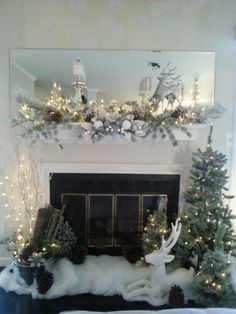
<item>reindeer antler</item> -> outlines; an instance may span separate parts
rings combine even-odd
[[[178,219],[177,219],[175,223],[176,224],[171,223],[172,231],[168,239],[165,242],[164,236],[162,236],[162,242],[160,250],[161,251],[166,252],[164,253],[168,254],[176,243],[179,237],[181,230],[181,226],[182,226]]]
[[[161,248],[150,253],[145,255],[145,260],[149,263],[157,266],[163,265],[164,268],[165,263],[167,263],[173,260],[174,259],[174,255],[169,254],[171,250],[176,243],[180,234],[181,228],[181,224],[177,218],[175,224],[171,223],[172,231],[168,239],[165,242],[164,236],[162,236],[162,241]]]
[[[166,75],[172,80],[172,84],[174,82],[178,83],[180,81],[181,75],[180,75],[176,73],[177,67],[178,66],[172,67],[171,68],[171,64],[170,62],[166,65],[168,66],[162,70],[161,75]],[[166,69],[167,67],[167,70]]]

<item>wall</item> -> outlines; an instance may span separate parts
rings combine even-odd
[[[0,147],[1,155],[0,170],[2,174],[7,167],[7,162],[12,156],[12,149],[10,133],[9,76],[9,47],[70,48],[131,49],[185,50],[190,51],[216,51],[216,66],[215,99],[223,105],[227,110],[223,117],[214,123],[214,146],[226,154],[230,162],[232,150],[225,145],[226,132],[232,132],[234,100],[234,82],[236,42],[233,37],[233,28],[235,24],[236,0],[144,0],[131,0],[127,1],[117,0],[0,0],[0,100],[1,113],[0,118]],[[189,142],[186,146],[184,141],[178,147],[173,148],[170,143],[136,145],[66,145],[63,151],[52,145],[45,145],[43,156],[43,162],[53,161],[97,163],[147,163],[165,164],[180,163],[185,165],[186,169],[191,166],[191,152],[196,146],[204,147],[208,130],[200,130],[199,141]]]

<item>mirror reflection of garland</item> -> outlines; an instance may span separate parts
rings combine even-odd
[[[100,103],[93,101],[87,101],[87,88],[85,82],[85,73],[79,58],[74,63],[74,78],[72,86],[75,88],[75,95],[68,98],[64,98],[61,92],[61,88],[55,81],[51,91],[51,96],[44,102],[39,101],[18,93],[15,98],[16,105],[18,109],[16,117],[13,121],[13,126],[20,125],[25,125],[24,136],[31,135],[33,144],[39,138],[53,139],[61,146],[58,134],[58,125],[66,125],[69,129],[76,125],[76,136],[95,142],[107,137],[110,137],[115,139],[124,137],[127,141],[136,141],[143,138],[163,139],[166,138],[171,141],[173,145],[177,145],[177,140],[174,131],[178,129],[189,137],[191,136],[188,126],[195,124],[203,124],[211,122],[211,120],[219,117],[224,110],[220,105],[201,105],[198,101],[198,79],[195,79],[195,87],[193,97],[194,102],[188,106],[183,105],[183,102],[176,98],[175,92],[179,86],[180,82],[180,76],[175,73],[176,68],[172,68],[168,65],[167,70],[163,69],[158,78],[158,84],[152,97],[147,98],[147,91],[150,96],[150,85],[147,77],[140,82],[140,95],[143,97],[141,103],[136,101],[130,101],[120,104],[115,100],[112,100],[106,105],[102,99]]]

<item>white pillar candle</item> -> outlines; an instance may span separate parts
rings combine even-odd
[[[142,79],[140,83],[140,92],[150,92],[151,90],[151,77],[146,77]]]
[[[81,82],[85,83],[86,79],[84,68],[81,61],[80,62],[80,58],[77,58],[73,63],[73,74],[79,82]]]

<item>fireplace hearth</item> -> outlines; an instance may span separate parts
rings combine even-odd
[[[180,175],[174,174],[136,174],[68,173],[54,173],[50,175],[50,204],[57,208],[61,208],[66,205],[64,214],[65,218],[69,223],[77,237],[78,244],[85,246],[90,254],[104,254],[117,255],[121,254],[121,246],[126,245],[140,246],[140,237],[147,220],[148,215],[155,210],[160,210],[163,204],[167,201],[166,212],[168,224],[175,219],[178,213]]]

